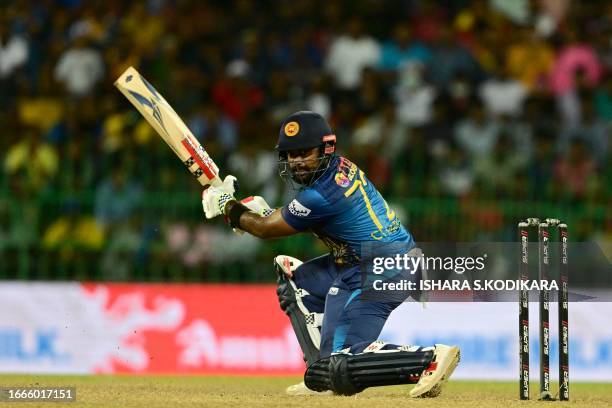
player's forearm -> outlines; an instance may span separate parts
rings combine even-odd
[[[268,216],[264,217],[252,211],[246,211],[241,214],[239,218],[238,223],[234,222],[240,229],[262,239],[268,239],[286,236],[294,234],[297,232],[285,223],[282,217],[280,210],[277,210]],[[233,207],[241,204],[235,201],[229,201],[226,206],[226,214],[230,214]]]
[[[282,235],[276,235],[270,225],[268,225],[267,221],[269,217],[262,217],[256,213],[250,212],[246,212],[241,215],[240,220],[240,228],[245,231],[259,238],[266,239],[279,237]]]

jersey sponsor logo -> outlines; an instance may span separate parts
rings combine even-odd
[[[343,173],[340,172],[335,175],[335,181],[337,185],[344,188],[348,187],[350,183],[350,179]]]
[[[330,287],[328,294],[331,295],[337,295],[339,289],[336,287]]]
[[[300,217],[304,217],[308,216],[311,212],[311,209],[309,209],[303,205],[298,201],[296,199],[292,200],[288,206],[288,208],[289,212],[294,215]]]
[[[342,157],[340,160],[338,167],[338,171],[335,176],[335,180],[338,185],[344,188],[348,187],[351,181],[354,179],[358,169],[356,165],[347,159]]]
[[[294,136],[298,134],[300,128],[298,123],[294,121],[287,123],[284,128],[284,133],[285,131],[286,136],[290,137]]]

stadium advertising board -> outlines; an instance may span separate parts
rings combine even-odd
[[[16,373],[102,373],[302,375],[304,367],[302,355],[288,320],[278,307],[274,285],[191,285],[40,283],[4,282],[0,289],[0,372]],[[462,350],[462,362],[455,375],[464,379],[515,379],[519,345],[516,340],[516,304],[510,302],[482,304],[454,303],[428,303],[424,309],[419,303],[404,303],[392,314],[381,336],[386,341],[402,344],[431,344],[440,342],[459,345]],[[573,380],[591,380],[610,381],[612,377],[612,329],[605,319],[612,314],[612,303],[575,303],[570,310],[570,320],[575,328],[570,339],[572,374]],[[553,367],[558,341],[554,336],[551,342],[551,363]],[[531,342],[537,342],[537,332],[532,329]]]

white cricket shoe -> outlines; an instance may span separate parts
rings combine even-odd
[[[423,372],[418,382],[410,392],[410,396],[415,398],[417,397],[430,398],[437,397],[441,392],[444,385],[448,380],[457,366],[460,360],[460,351],[458,347],[454,346],[449,346],[441,344],[436,344],[432,361],[428,367]]]
[[[314,391],[306,387],[304,382],[300,382],[300,383],[290,386],[286,388],[286,394],[292,396],[324,396],[333,395],[333,392],[329,390],[320,392]]]

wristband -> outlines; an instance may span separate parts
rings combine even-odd
[[[231,203],[231,207],[229,211],[228,216],[230,223],[231,228],[240,228],[240,219],[241,215],[245,212],[250,211],[247,207],[242,204],[238,202],[234,202],[236,203]]]

